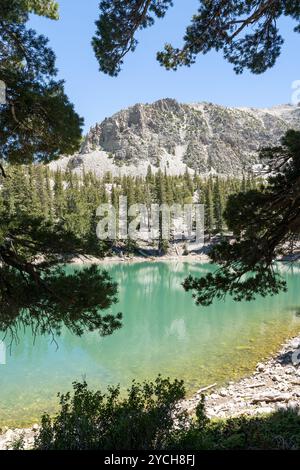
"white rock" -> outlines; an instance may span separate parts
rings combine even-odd
[[[5,433],[5,436],[4,436],[6,440],[12,440],[16,435],[15,431],[14,431],[10,429]]]
[[[282,381],[282,377],[278,375],[274,375],[271,377],[274,382],[280,382]]]
[[[274,408],[269,406],[264,406],[262,407],[257,409],[256,412],[256,413],[263,414],[268,414],[274,412]]]
[[[292,340],[291,341],[289,344],[291,348],[295,350],[300,348],[300,343],[298,338],[296,338]]]
[[[218,394],[214,393],[213,392],[210,396],[211,399],[215,400],[219,398],[220,396]]]

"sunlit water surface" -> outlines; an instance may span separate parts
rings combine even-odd
[[[123,328],[106,338],[102,338],[96,333],[89,333],[79,338],[65,330],[57,340],[58,350],[50,337],[37,337],[34,343],[30,330],[20,337],[19,343],[14,345],[5,365],[0,365],[0,424],[23,426],[35,422],[43,411],[54,412],[57,407],[57,392],[71,390],[73,380],[86,379],[91,386],[104,389],[107,385],[120,383],[123,391],[133,379],[153,379],[160,373],[165,376],[184,379],[189,394],[206,385],[234,380],[251,372],[257,362],[275,351],[287,337],[300,331],[299,302],[300,268],[281,265],[280,269],[288,283],[289,291],[273,298],[258,299],[254,302],[235,303],[229,299],[224,302],[217,302],[209,308],[195,307],[190,295],[184,292],[181,283],[188,274],[201,276],[214,269],[211,265],[185,262],[145,262],[132,264],[109,264],[105,266],[119,283],[119,303],[112,309],[115,313],[121,311],[124,315]]]

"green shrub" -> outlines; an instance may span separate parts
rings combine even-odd
[[[177,406],[178,401],[184,398],[185,393],[182,381],[165,379],[159,376],[154,382],[139,384],[134,381],[125,398],[121,397],[119,387],[110,387],[106,394],[89,390],[86,382],[74,384],[73,396],[69,393],[60,396],[60,411],[53,419],[46,415],[42,417],[41,429],[35,441],[35,448],[42,450],[83,450],[87,449],[112,450],[193,450],[280,449],[300,449],[300,418],[298,409],[279,411],[263,416],[245,416],[223,419],[208,419],[205,413],[205,396],[202,397],[196,409],[195,417],[191,418]]]
[[[298,409],[292,410],[279,411],[263,416],[258,415],[253,417],[245,416],[223,419],[205,420],[204,408],[202,406],[201,413],[187,430],[179,430],[173,441],[170,445],[171,448],[190,450],[236,450],[240,449],[261,450],[296,450],[300,449],[300,418]]]
[[[183,382],[176,380],[172,382],[159,376],[154,382],[139,384],[134,381],[128,392],[127,398],[120,398],[120,387],[109,387],[106,395],[98,391],[89,390],[86,382],[73,384],[75,394],[68,393],[60,396],[60,412],[52,419],[46,413],[42,418],[41,429],[35,443],[35,448],[42,450],[59,450],[66,449],[75,450],[94,449],[113,450],[160,449],[164,448],[174,432],[174,419],[176,415],[177,430],[182,429],[186,421],[186,414],[176,410],[176,403],[185,396]]]

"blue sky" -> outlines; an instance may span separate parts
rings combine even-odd
[[[294,23],[286,18],[279,22],[285,41],[282,54],[275,67],[262,75],[256,76],[247,72],[238,76],[232,71],[232,66],[223,59],[222,54],[212,53],[199,57],[196,64],[189,68],[182,68],[175,72],[166,71],[155,61],[156,52],[162,49],[165,42],[170,42],[176,46],[180,46],[186,25],[197,8],[198,0],[174,0],[174,6],[168,13],[165,19],[157,21],[154,27],[139,33],[139,44],[135,53],[127,56],[121,74],[115,79],[100,73],[90,42],[95,30],[95,21],[98,17],[98,8],[99,0],[59,0],[60,8],[60,18],[58,22],[36,17],[31,18],[31,26],[39,32],[49,37],[51,46],[57,55],[57,63],[60,78],[66,79],[66,90],[78,113],[85,118],[85,132],[91,126],[123,108],[138,103],[150,103],[158,99],[167,97],[174,98],[182,102],[196,102],[207,101],[229,106],[245,106],[262,107],[291,102],[291,82],[300,79],[300,70],[298,57],[300,48],[300,35],[293,32]]]

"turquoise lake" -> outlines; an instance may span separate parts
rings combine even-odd
[[[57,393],[71,390],[73,381],[86,379],[91,386],[104,389],[107,385],[120,383],[123,390],[135,379],[153,379],[159,374],[173,378],[177,377],[185,380],[187,392],[191,394],[201,387],[216,382],[220,384],[237,379],[250,373],[258,362],[276,350],[287,337],[300,332],[300,303],[299,298],[300,268],[283,265],[278,266],[288,284],[288,292],[272,298],[260,298],[250,303],[235,303],[229,299],[224,302],[217,302],[208,308],[196,307],[190,295],[184,292],[181,283],[187,275],[192,274],[200,276],[214,269],[210,264],[172,261],[168,262],[149,262],[126,264],[108,264],[104,266],[119,284],[119,303],[113,307],[112,312],[123,312],[123,328],[106,338],[102,338],[96,333],[89,333],[79,338],[64,330],[62,335],[57,338],[58,349],[49,337],[39,337],[34,341],[30,331],[20,335],[19,343],[13,345],[11,354],[7,353],[7,365],[0,365],[0,424],[23,426],[36,422],[43,411],[54,412],[57,407]]]

